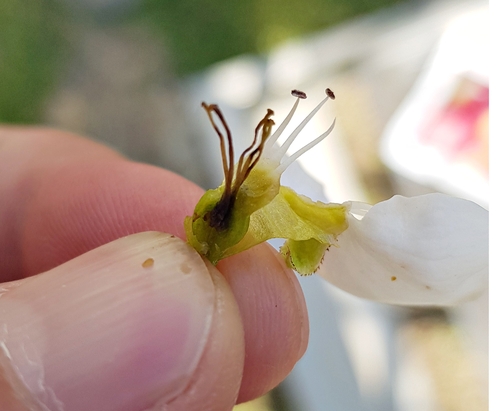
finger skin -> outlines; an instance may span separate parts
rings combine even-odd
[[[45,273],[23,279],[4,287],[0,302],[0,411],[12,411],[26,408],[31,410],[104,411],[138,411],[167,408],[171,410],[210,411],[231,411],[238,394],[243,370],[244,350],[243,330],[237,306],[229,286],[220,273],[182,240],[169,234],[154,232],[143,232],[116,240],[82,255]]]
[[[46,129],[12,127],[0,129],[0,243],[0,279],[8,281],[33,275],[48,270],[101,245],[130,234],[150,230],[170,233],[185,239],[183,224],[184,217],[190,214],[203,192],[198,186],[169,171],[148,165],[130,162],[109,148],[68,133]],[[292,271],[283,266],[280,256],[267,245],[261,245],[221,263],[218,268],[227,279],[239,306],[245,332],[245,366],[239,401],[246,401],[262,394],[275,386],[285,377],[304,352],[307,342],[308,327],[306,310],[302,294]]]

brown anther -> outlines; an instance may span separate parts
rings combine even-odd
[[[306,99],[307,97],[306,93],[302,91],[294,89],[294,90],[291,91],[292,96],[302,99]]]
[[[333,100],[335,99],[335,95],[333,91],[329,88],[328,87],[325,91],[326,95]]]

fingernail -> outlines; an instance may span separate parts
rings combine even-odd
[[[185,389],[206,345],[215,305],[215,292],[213,283],[204,262],[197,253],[179,239],[164,233],[147,232],[129,236],[110,243],[83,255],[48,272],[23,280],[0,296],[0,366],[9,377],[12,386],[34,403],[41,404],[51,410],[68,410],[77,411],[100,410],[138,411],[151,407],[158,401],[167,402]]]

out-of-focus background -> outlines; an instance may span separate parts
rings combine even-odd
[[[334,134],[301,158],[283,177],[283,182],[316,200],[377,202],[396,194],[411,195],[439,191],[470,199],[488,208],[489,41],[487,0],[239,0],[0,0],[0,123],[40,123],[84,134],[117,148],[131,158],[169,168],[207,188],[219,185],[222,177],[217,140],[199,104],[201,100],[220,104],[236,138],[236,151],[248,145],[255,126],[267,107],[274,109],[279,124],[293,103],[289,90],[298,88],[310,95],[297,112],[297,122],[323,97],[323,89],[331,86],[338,98],[325,107],[306,129],[298,146],[322,133],[336,116]],[[239,411],[332,411],[482,411],[488,408],[488,296],[452,309],[427,309],[394,307],[360,300],[330,286],[317,277],[300,278],[306,296],[311,322],[310,347],[287,380],[264,398],[235,407]]]

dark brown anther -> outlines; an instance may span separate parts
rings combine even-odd
[[[302,91],[294,89],[294,90],[291,91],[292,96],[302,99],[306,99],[307,97],[306,93]]]
[[[335,95],[333,91],[329,88],[328,87],[325,91],[327,96],[331,99],[333,100],[335,99]]]

